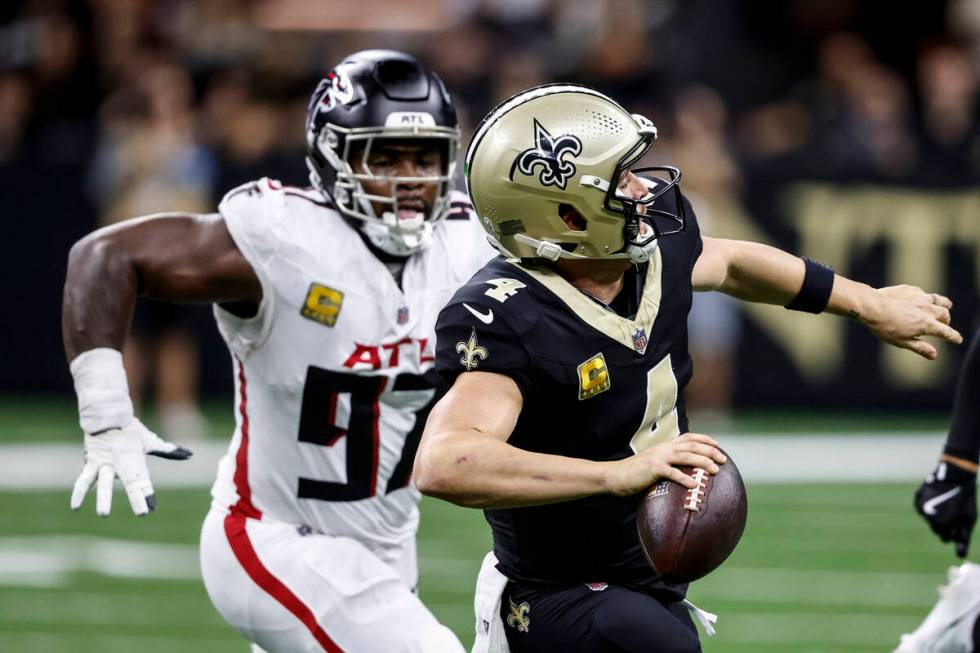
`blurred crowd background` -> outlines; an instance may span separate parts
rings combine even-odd
[[[980,238],[980,0],[903,4],[850,0],[408,0],[397,2],[374,0],[30,0],[0,5],[0,210],[3,214],[5,299],[0,343],[0,392],[63,393],[71,386],[60,343],[60,297],[68,249],[73,241],[99,225],[164,210],[211,212],[227,189],[262,175],[305,186],[303,122],[309,93],[340,56],[362,48],[389,47],[413,52],[442,76],[458,104],[465,138],[493,104],[524,88],[551,81],[574,81],[596,87],[657,123],[661,138],[650,157],[679,166],[705,233],[769,241],[828,262],[844,273],[878,285],[904,281],[949,294],[955,300],[954,325],[966,334],[977,324]],[[743,310],[719,297],[701,296],[691,319],[692,346],[698,357],[691,403],[723,414],[732,405],[947,409],[960,351],[945,349],[942,363],[921,366],[911,354],[884,352],[858,327],[836,317],[814,319],[773,308]],[[205,392],[222,394],[230,388],[227,356],[204,307],[184,311],[150,303],[138,312],[127,360],[137,395],[146,382],[175,407],[171,416],[192,429],[198,373]]]

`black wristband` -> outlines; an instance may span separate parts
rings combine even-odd
[[[815,313],[822,313],[826,308],[833,289],[835,274],[832,269],[807,257],[802,257],[805,264],[805,276],[801,289],[795,298],[784,307],[787,309]]]

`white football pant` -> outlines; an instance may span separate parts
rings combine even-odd
[[[464,649],[454,634],[437,620],[411,590],[417,578],[414,541],[410,542],[394,565],[387,564],[358,541],[350,538],[301,533],[295,526],[229,515],[212,508],[202,526],[200,556],[204,584],[213,604],[227,622],[267,653],[327,652],[332,653],[463,653]]]

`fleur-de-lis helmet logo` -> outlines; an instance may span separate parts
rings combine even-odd
[[[580,155],[583,147],[580,139],[573,135],[563,135],[555,138],[534,118],[534,135],[535,147],[524,150],[515,160],[510,170],[510,179],[513,180],[515,169],[526,175],[533,175],[536,167],[541,167],[538,171],[538,181],[545,186],[555,186],[562,190],[566,188],[567,182],[576,173],[576,167],[568,158]]]

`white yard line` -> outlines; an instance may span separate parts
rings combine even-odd
[[[0,475],[0,490],[65,490],[69,492],[82,466],[82,447],[80,441],[78,445],[56,443],[0,445],[0,463],[4,472]],[[218,462],[227,449],[227,443],[211,442],[202,442],[187,446],[194,451],[194,457],[186,461],[170,461],[148,456],[150,472],[155,488],[180,487],[192,487],[207,488],[213,482]]]
[[[845,435],[816,433],[779,436],[728,435],[717,438],[737,463],[744,478],[748,483],[849,481],[862,482],[912,481],[922,478],[931,468],[941,448],[944,433],[886,433]],[[82,465],[81,444],[0,444],[0,461],[3,471],[0,475],[0,490],[69,490]],[[156,487],[208,487],[212,483],[218,461],[227,449],[227,444],[219,442],[202,442],[191,445],[195,455],[191,460],[180,462],[167,461],[149,457],[151,474]]]
[[[746,482],[825,482],[829,481],[852,482],[901,482],[922,479],[934,467],[946,434],[933,432],[911,433],[853,434],[799,434],[780,436],[756,436],[740,435],[718,436],[719,443],[732,455]]]
[[[131,578],[192,580],[200,578],[197,545],[151,543],[82,536],[30,536],[26,537],[0,537],[0,585],[55,587],[67,585],[69,575],[78,572],[92,572],[114,577]]]

